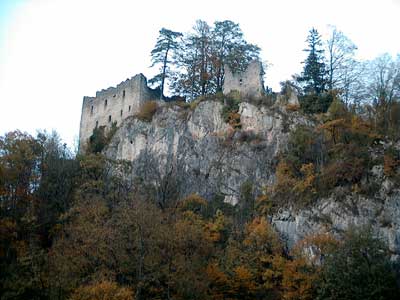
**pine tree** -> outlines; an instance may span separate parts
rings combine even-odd
[[[171,57],[171,52],[172,52],[178,49],[179,45],[178,39],[183,35],[179,32],[175,32],[165,28],[162,28],[159,32],[159,36],[157,40],[156,44],[153,50],[151,51],[152,63],[151,67],[161,63],[160,69],[160,73],[153,77],[149,82],[153,84],[158,84],[160,88],[160,98],[163,97],[165,81],[168,76],[169,70],[168,65],[169,61],[169,57]]]
[[[303,111],[310,113],[317,113],[326,112],[330,105],[333,99],[332,93],[327,93],[326,86],[327,82],[326,77],[326,66],[324,62],[324,51],[322,47],[321,37],[316,29],[312,27],[307,38],[308,48],[303,50],[308,52],[308,56],[304,62],[304,68],[302,73],[298,80],[303,86],[304,95],[299,98]]]
[[[305,93],[309,94],[313,93],[319,95],[325,91],[325,86],[326,82],[325,77],[326,73],[326,69],[323,57],[324,49],[323,51],[322,46],[321,37],[316,29],[312,28],[309,32],[309,34],[306,41],[308,42],[308,48],[303,50],[309,53],[307,58],[304,64],[304,69],[299,81],[305,83],[304,89]]]

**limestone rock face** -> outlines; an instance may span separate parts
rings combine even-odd
[[[307,120],[296,113],[287,115],[278,109],[271,110],[265,107],[260,107],[244,102],[240,104],[239,112],[241,115],[242,131],[234,131],[221,117],[222,103],[215,101],[203,101],[193,110],[175,105],[165,105],[160,107],[150,123],[140,121],[134,117],[126,119],[113,138],[106,152],[107,156],[113,159],[123,159],[131,161],[133,165],[133,175],[148,180],[157,180],[151,176],[162,177],[172,175],[179,181],[177,184],[180,196],[197,193],[208,199],[212,199],[217,195],[221,195],[229,202],[234,204],[238,201],[242,184],[248,181],[253,182],[255,189],[258,193],[265,184],[274,182],[274,166],[278,154],[286,145],[290,130],[301,124],[307,124]]]
[[[391,194],[380,200],[361,197],[355,195],[351,195],[321,199],[313,208],[297,211],[289,209],[283,209],[278,213],[271,217],[271,221],[286,241],[289,248],[306,236],[314,233],[323,232],[329,232],[335,234],[339,234],[352,226],[367,226],[371,225],[376,235],[386,241],[392,254],[394,259],[400,259],[400,190]]]
[[[169,103],[159,107],[151,122],[144,122],[134,117],[127,118],[118,129],[106,151],[106,155],[112,159],[123,159],[132,162],[132,176],[143,181],[154,183],[161,180],[173,179],[180,198],[195,192],[211,202],[217,195],[232,204],[238,204],[241,187],[246,182],[252,183],[254,188],[254,196],[257,196],[265,185],[273,184],[275,177],[274,172],[279,152],[286,148],[290,131],[301,125],[314,125],[298,112],[288,112],[281,106],[268,107],[242,102],[239,107],[241,130],[235,131],[223,120],[221,113],[223,106],[220,102],[209,100],[201,102],[193,110]],[[362,198],[358,195],[335,193],[335,197],[321,199],[311,208],[299,210],[285,208],[269,218],[290,247],[296,242],[307,235],[323,230],[339,234],[352,224],[357,225],[372,223],[377,233],[387,241],[394,255],[400,255],[400,189],[384,178],[382,167],[376,166],[371,170],[371,178],[376,178],[382,187],[377,199]]]

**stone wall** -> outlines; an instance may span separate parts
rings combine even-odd
[[[261,62],[257,61],[252,61],[244,72],[233,74],[229,67],[225,67],[225,75],[223,89],[223,94],[229,94],[230,92],[235,90],[240,92],[242,96],[246,98],[253,97],[261,97],[264,93],[264,89],[262,77],[262,67]]]
[[[115,87],[111,87],[97,92],[95,97],[84,97],[83,101],[81,117],[79,143],[79,147],[80,151],[84,151],[85,146],[95,127],[103,126],[110,127],[113,122],[116,122],[118,126],[126,118],[135,114],[139,111],[140,107],[144,101],[152,100],[156,100],[160,97],[155,90],[151,89],[147,86],[147,79],[143,74],[139,74],[122,82]]]

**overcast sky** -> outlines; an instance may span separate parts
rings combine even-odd
[[[199,0],[195,1],[161,0],[141,1],[120,0],[0,0],[0,136],[8,131],[18,129],[34,134],[37,129],[56,130],[70,146],[78,135],[82,100],[83,96],[94,96],[96,91],[116,84],[138,73],[144,73],[148,78],[155,73],[149,69],[151,52],[160,29],[164,27],[177,31],[188,32],[198,18],[211,24],[216,20],[230,20],[239,23],[247,41],[259,45],[262,50],[262,58],[272,64],[266,75],[266,84],[275,90],[279,90],[279,82],[289,78],[292,74],[301,72],[301,62],[304,58],[305,40],[309,29],[314,26],[322,33],[326,33],[328,24],[332,24],[345,33],[358,47],[358,56],[362,59],[370,59],[385,52],[395,55],[400,52],[400,0],[251,0],[243,1]]]

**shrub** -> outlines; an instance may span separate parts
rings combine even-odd
[[[300,168],[302,164],[312,163],[316,163],[318,157],[321,157],[320,152],[324,150],[321,143],[322,143],[321,138],[318,133],[311,128],[306,126],[300,126],[290,133],[288,144],[288,150],[285,156],[295,164],[297,168]]]
[[[235,91],[232,91],[228,96],[223,99],[223,102],[224,106],[221,113],[224,120],[226,122],[230,124],[235,128],[234,125],[240,123],[240,114],[238,114],[239,106],[239,105],[241,101],[239,92]]]
[[[296,104],[287,104],[286,106],[286,110],[291,111],[298,111],[300,109],[300,105]]]
[[[158,106],[157,101],[145,101],[141,106],[136,116],[141,120],[147,122],[151,122],[152,119],[154,114],[156,113]]]
[[[396,284],[396,279],[390,263],[390,255],[387,247],[383,242],[376,238],[374,238],[370,229],[351,229],[345,236],[343,244],[338,247],[332,254],[327,256],[323,266],[321,275],[317,287],[317,295],[316,299],[322,300],[329,299],[357,300],[388,299],[398,299],[398,294],[399,290]]]
[[[384,174],[388,177],[395,177],[397,173],[397,170],[400,165],[400,156],[398,152],[394,147],[391,147],[385,151],[384,158]]]
[[[130,288],[119,287],[116,283],[107,281],[102,282],[84,286],[79,288],[75,290],[69,300],[129,300],[134,300],[133,292]]]
[[[334,98],[333,94],[328,93],[324,93],[326,94],[312,94],[304,95],[299,97],[300,106],[304,112],[313,114],[314,113],[326,113],[331,104]]]
[[[228,113],[228,116],[226,120],[228,123],[228,124],[232,126],[232,128],[237,129],[241,129],[242,125],[241,124],[241,119],[240,121],[241,115],[237,112],[233,112],[233,111]]]
[[[337,186],[351,185],[357,183],[359,183],[363,175],[366,171],[366,163],[362,158],[358,157],[349,158],[344,160],[333,161],[323,168],[320,176],[319,185],[319,190],[325,191],[329,191]]]
[[[262,137],[260,136],[261,135],[256,133],[252,130],[245,130],[238,132],[237,140],[240,142],[245,143],[250,143],[257,144],[261,142],[262,141]]]
[[[179,206],[179,210],[184,211],[191,211],[195,213],[202,214],[203,214],[207,211],[208,202],[203,198],[197,194],[191,194],[187,196],[187,197],[180,201]]]
[[[113,122],[110,129],[107,132],[106,127],[107,126],[102,126],[94,128],[92,134],[89,139],[87,146],[86,152],[89,153],[99,153],[108,145],[118,128],[116,122]]]

